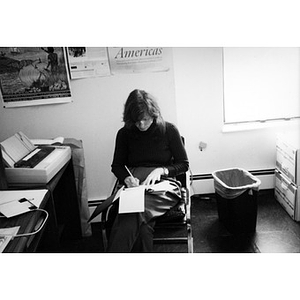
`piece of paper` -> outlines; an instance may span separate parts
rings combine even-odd
[[[10,167],[14,167],[14,164],[35,149],[35,147],[24,133],[20,132],[19,132],[0,143],[3,157],[5,164]]]
[[[1,142],[2,148],[11,159],[15,162],[16,162],[26,155],[30,152],[26,146],[26,144],[22,142],[18,135],[16,134]]]
[[[24,201],[22,200],[27,198],[22,198],[22,199],[3,204],[0,205],[0,211],[2,214],[8,218],[25,213],[26,212],[31,210],[32,209],[36,208],[36,206],[33,206],[30,202],[25,200]]]
[[[103,47],[68,47],[67,50],[69,62],[69,67],[71,78],[74,79],[85,78],[99,76],[110,76],[110,67],[109,63],[108,58],[107,48]]]
[[[142,185],[141,185],[137,187],[128,188],[121,190],[120,194],[119,207],[119,213],[126,213],[143,212],[145,207],[145,191],[146,187]]]
[[[63,144],[64,140],[64,137],[56,137],[58,138],[50,139],[31,139],[31,142],[35,145],[51,145],[56,143]]]
[[[46,194],[48,190],[45,189],[41,190],[10,190],[0,191],[0,212],[7,217],[9,217],[23,213],[30,210],[33,205],[39,207]],[[23,198],[30,200],[28,201],[18,201]]]
[[[109,64],[111,68],[111,73],[116,74],[150,72],[167,72],[170,68],[170,63],[168,59],[168,54],[171,50],[167,47],[109,47],[108,50]]]
[[[9,242],[9,241],[13,239],[13,236],[17,234],[20,227],[21,226],[15,226],[17,227],[4,228],[0,228],[0,253],[2,253]]]

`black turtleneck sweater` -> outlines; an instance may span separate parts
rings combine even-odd
[[[119,130],[116,137],[115,150],[112,165],[112,171],[121,183],[129,175],[124,166],[131,167],[166,167],[169,171],[169,176],[173,177],[185,172],[188,170],[189,164],[186,152],[179,132],[175,125],[174,125],[166,121],[166,128],[165,133],[162,133],[154,121],[147,131],[141,131],[134,126],[131,130],[124,127]]]

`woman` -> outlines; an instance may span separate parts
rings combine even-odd
[[[125,125],[117,133],[114,155],[112,165],[112,171],[121,183],[123,183],[128,187],[133,187],[141,184],[150,185],[161,180],[164,177],[174,177],[187,171],[189,166],[187,155],[178,130],[173,124],[164,121],[161,115],[159,107],[153,97],[145,91],[137,89],[131,92],[125,104],[123,118]],[[112,228],[108,246],[108,252],[152,252],[153,244],[153,228],[155,224],[155,219],[166,212],[178,202],[178,197],[169,193],[162,195],[152,195],[146,194],[145,199],[145,213],[137,213],[119,214],[116,218]],[[133,175],[130,175],[126,167],[128,167]]]

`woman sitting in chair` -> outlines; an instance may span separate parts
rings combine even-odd
[[[189,166],[187,155],[178,129],[172,124],[163,120],[158,105],[151,95],[144,91],[137,89],[131,92],[125,104],[123,118],[125,125],[118,131],[116,139],[114,155],[112,165],[112,171],[118,179],[120,183],[124,183],[128,187],[134,187],[141,184],[150,185],[168,177],[172,178],[187,171]],[[146,193],[145,200],[145,211],[142,213],[132,213],[118,214],[113,224],[108,244],[107,252],[152,252],[153,248],[153,228],[155,224],[155,219],[162,215],[175,205],[179,200],[174,187],[174,193],[165,193],[161,195],[153,195]],[[129,168],[133,176],[128,173],[126,167]]]

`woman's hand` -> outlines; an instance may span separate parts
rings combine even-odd
[[[133,176],[129,176],[125,178],[124,181],[124,182],[128,188],[133,187],[139,186],[139,179],[137,178],[131,177]]]
[[[143,183],[145,185],[150,185],[155,184],[156,181],[160,181],[161,180],[161,176],[164,175],[164,169],[162,168],[157,168],[153,170],[147,177]]]

